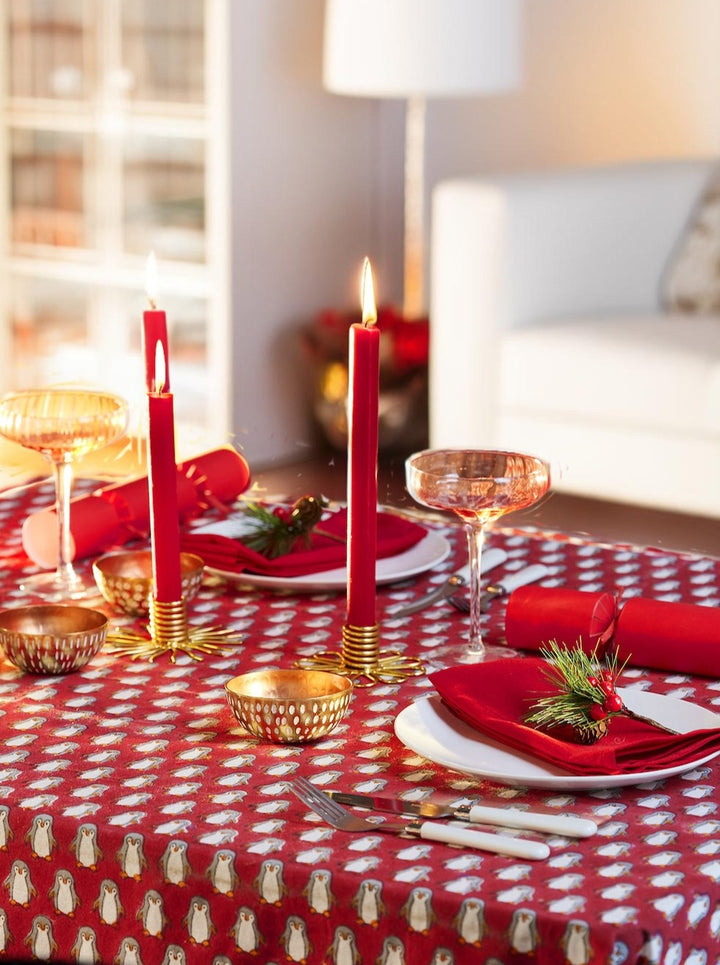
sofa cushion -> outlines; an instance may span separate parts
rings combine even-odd
[[[662,282],[662,302],[667,309],[689,312],[703,312],[720,311],[720,174],[710,185],[693,213],[688,227],[671,259]]]
[[[560,420],[576,419],[579,423],[631,426],[641,430],[658,429],[720,438],[720,316],[668,314],[584,319],[526,327],[506,334],[501,344],[500,379],[501,408],[508,412],[542,414]]]

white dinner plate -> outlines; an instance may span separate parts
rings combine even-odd
[[[422,573],[441,563],[450,553],[451,547],[448,541],[437,532],[429,531],[422,539],[407,551],[377,560],[376,569],[376,581],[378,585],[393,583]],[[293,577],[276,577],[242,572],[238,573],[207,567],[207,572],[248,587],[287,591],[295,593],[345,591],[347,586],[347,571],[345,567]]]
[[[476,775],[502,784],[536,788],[554,788],[572,790],[589,790],[638,784],[670,777],[692,769],[716,757],[720,751],[715,751],[687,764],[640,773],[613,775],[582,775],[570,774],[530,756],[525,755],[485,737],[454,714],[443,702],[438,693],[420,698],[401,711],[395,721],[395,733],[404,745],[431,761],[462,773]],[[720,715],[681,699],[629,688],[617,690],[628,708],[682,733],[698,729],[720,727]]]

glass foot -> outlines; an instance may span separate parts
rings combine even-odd
[[[82,599],[97,595],[97,590],[95,586],[87,583],[78,576],[68,578],[55,572],[48,572],[35,575],[25,578],[20,584],[20,591],[38,597],[49,602],[59,602]]]
[[[485,645],[482,650],[471,650],[466,641],[466,643],[434,647],[422,652],[420,657],[429,672],[459,665],[473,665],[517,656],[516,652],[508,647]]]

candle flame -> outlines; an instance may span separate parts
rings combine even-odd
[[[369,326],[377,323],[377,314],[375,300],[373,280],[371,267],[369,259],[366,256],[363,266],[361,293],[362,315],[362,325]]]
[[[154,386],[154,392],[158,394],[165,391],[167,376],[165,355],[162,341],[158,340],[156,344],[155,361]]]
[[[146,267],[146,292],[151,309],[155,309],[157,296],[157,259],[153,250],[148,256]]]

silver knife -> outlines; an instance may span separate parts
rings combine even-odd
[[[409,604],[400,604],[390,607],[386,612],[386,616],[394,618],[407,616],[417,612],[434,603],[451,595],[468,582],[469,578],[469,564],[466,565],[451,575],[446,581],[424,596]],[[482,553],[481,564],[483,574],[507,560],[507,552],[501,548],[489,547]]]
[[[513,807],[497,807],[477,805],[464,805],[457,807],[442,805],[427,801],[415,802],[388,797],[364,795],[330,790],[325,790],[326,794],[340,803],[355,807],[428,819],[448,818],[509,828],[528,830],[579,838],[589,837],[598,831],[595,821],[575,816],[528,811]]]

